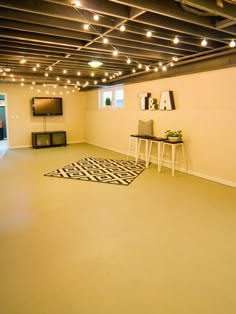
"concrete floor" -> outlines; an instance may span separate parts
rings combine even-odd
[[[31,148],[8,150],[0,162],[0,314],[7,314],[194,314],[236,314],[236,189],[179,172],[173,178],[169,169],[165,168],[161,173],[157,173],[157,166],[153,164],[128,186],[121,186],[46,177],[42,175],[84,157],[100,157],[118,159],[125,159],[124,155],[87,144],[75,144],[66,146],[36,150]]]

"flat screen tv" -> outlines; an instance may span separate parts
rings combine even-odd
[[[32,102],[32,108],[33,116],[54,116],[63,115],[63,109],[62,98],[56,97],[33,97]]]

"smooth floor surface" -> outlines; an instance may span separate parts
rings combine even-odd
[[[160,174],[157,170],[157,166],[153,164],[128,186],[119,186],[65,179],[45,177],[45,173],[85,157],[97,157],[119,159],[125,159],[124,155],[83,143],[60,147],[41,149],[31,148],[8,150],[0,160],[0,314],[236,314],[236,189],[179,172],[172,178],[170,169],[164,168]]]

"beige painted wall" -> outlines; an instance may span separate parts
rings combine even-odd
[[[65,94],[65,90],[62,96],[63,100],[63,109],[64,113],[63,116],[51,117],[32,117],[31,102],[33,96],[42,97],[47,95],[43,91],[39,93],[35,90],[31,90],[28,86],[21,86],[17,84],[0,84],[0,93],[6,94],[7,100],[7,119],[8,123],[7,127],[8,131],[8,144],[9,148],[27,147],[31,146],[31,132],[36,131],[44,131],[44,119],[46,119],[46,131],[61,130],[65,130],[67,133],[67,142],[70,143],[84,141],[85,119],[85,94],[76,92],[76,93]],[[58,92],[56,93],[55,98],[60,96]]]
[[[124,85],[125,93],[125,108],[117,110],[105,109],[98,110],[98,92],[93,91],[86,93],[86,115],[85,138],[87,142],[121,152],[126,153],[128,144],[128,140],[129,134],[137,133],[137,125],[139,119],[145,120],[154,119],[154,135],[159,136],[163,136],[166,129],[183,129],[185,147],[188,164],[188,172],[197,175],[236,187],[236,168],[235,164],[236,156],[236,143],[232,136],[236,133],[236,107],[235,94],[236,68],[226,69],[206,72],[134,84]],[[173,90],[175,99],[176,107],[176,111],[143,111],[139,109],[140,103],[138,94],[144,92],[151,92],[152,96],[160,100],[160,91]]]

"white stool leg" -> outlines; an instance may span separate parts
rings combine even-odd
[[[136,150],[135,163],[137,164],[139,157],[140,148],[141,144],[141,139],[139,139],[137,138],[136,146]]]
[[[164,154],[166,143],[163,143],[162,151],[161,156],[160,162],[158,166],[158,172],[162,171],[161,170],[163,160]]]
[[[157,157],[157,161],[158,167],[159,167],[161,155],[161,142],[159,141],[157,142],[158,146],[158,150],[157,155],[158,153]]]
[[[187,173],[187,167],[185,153],[184,146],[182,142],[181,146],[182,148],[183,161],[184,161],[185,170]]]
[[[148,165],[150,162],[150,160],[152,148],[152,141],[150,141],[149,149],[148,154]]]
[[[148,147],[149,149],[149,140],[145,140],[145,156],[146,168],[148,168],[148,163],[149,165],[148,159],[148,155],[149,151]]]
[[[172,176],[174,176],[175,168],[175,161],[176,149],[176,145],[171,145],[172,147],[171,151],[172,149],[172,157],[171,161],[172,169]]]
[[[129,137],[129,141],[128,146],[127,156],[126,158],[128,161],[130,153],[130,149],[131,145],[132,137]]]

